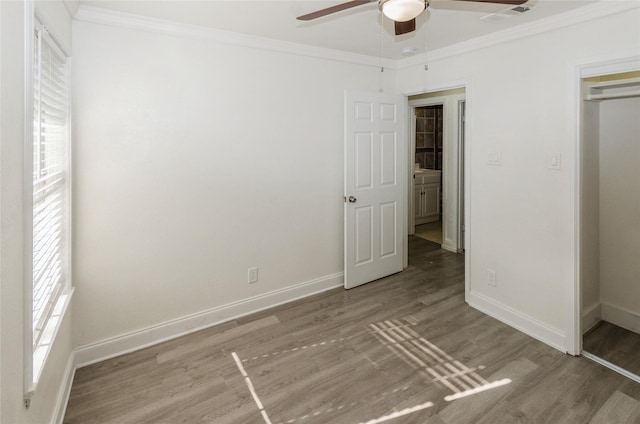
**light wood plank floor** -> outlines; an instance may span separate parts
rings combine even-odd
[[[640,376],[640,334],[635,333],[610,323],[603,321],[598,326],[584,336],[583,345],[584,350]]]
[[[417,237],[410,237],[410,267],[403,272],[349,291],[337,289],[77,370],[64,423],[172,423],[309,424],[328,423],[347,424],[392,422],[405,424],[524,423],[601,424],[640,423],[640,385],[586,359],[567,356],[467,306],[464,302],[464,258]]]
[[[415,226],[415,235],[423,239],[434,242],[440,245],[442,244],[442,220],[433,222],[419,225]]]

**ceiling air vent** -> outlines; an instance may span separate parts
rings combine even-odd
[[[403,47],[401,50],[401,54],[404,56],[410,56],[414,55],[418,52],[418,48],[414,47]]]
[[[480,20],[494,21],[498,21],[513,17],[524,13],[530,10],[530,6],[517,6],[512,8],[506,9],[501,11],[486,15],[480,18]]]

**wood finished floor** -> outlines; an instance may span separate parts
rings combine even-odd
[[[416,236],[426,240],[431,241],[440,245],[442,244],[442,220],[434,222],[423,224],[415,226],[415,234]]]
[[[221,423],[259,424],[378,423],[387,422],[407,424],[583,423],[640,424],[640,385],[589,360],[565,355],[467,306],[464,302],[464,258],[418,237],[410,237],[410,268],[400,273],[349,291],[336,289],[123,356],[77,370],[64,423]],[[451,396],[464,395],[466,389],[468,396],[452,401]]]
[[[583,348],[584,350],[640,376],[640,334],[635,333],[610,323],[603,321],[600,324],[586,335],[583,340]]]

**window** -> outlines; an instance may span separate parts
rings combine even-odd
[[[70,183],[68,170],[69,164],[69,82],[68,59],[43,25],[36,23],[33,44],[33,135],[32,190],[33,206],[32,211],[31,308],[32,362],[28,375],[31,389],[38,379],[48,353],[68,298],[69,278],[69,227],[68,223]]]

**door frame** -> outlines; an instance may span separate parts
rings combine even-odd
[[[570,126],[574,142],[574,153],[575,157],[574,176],[575,185],[574,196],[574,275],[573,282],[568,284],[566,293],[567,305],[566,351],[572,355],[580,355],[582,351],[582,309],[581,300],[582,288],[581,261],[582,251],[582,237],[581,227],[583,216],[581,201],[584,190],[582,166],[583,162],[583,139],[584,135],[582,129],[583,118],[582,109],[582,80],[586,78],[611,74],[636,71],[640,71],[640,55],[635,54],[611,56],[607,58],[591,59],[573,62],[568,65],[568,87],[569,111],[567,115],[571,121]]]
[[[466,222],[465,211],[466,202],[465,201],[465,157],[466,117],[466,95],[465,98],[457,101],[458,121],[458,131],[457,135],[458,153],[458,192],[458,223],[459,227],[458,234],[458,252],[465,252],[465,242],[464,238]]]
[[[472,227],[470,219],[471,213],[471,194],[472,190],[471,177],[471,171],[472,159],[470,154],[471,150],[473,129],[472,101],[473,95],[471,78],[466,78],[445,82],[435,83],[429,82],[418,88],[412,87],[401,92],[408,97],[414,95],[431,93],[457,89],[465,89],[465,104],[464,151],[460,153],[464,154],[464,212],[465,230],[464,234],[465,258],[465,303],[470,303],[470,283]],[[407,196],[412,196],[409,192],[412,188],[414,155],[415,149],[415,138],[411,148],[411,124],[412,118],[407,116],[407,133],[408,141],[407,164]],[[408,267],[408,245],[405,249],[405,267]],[[407,214],[407,235],[409,228],[409,220]],[[407,197],[407,208],[411,197]]]

